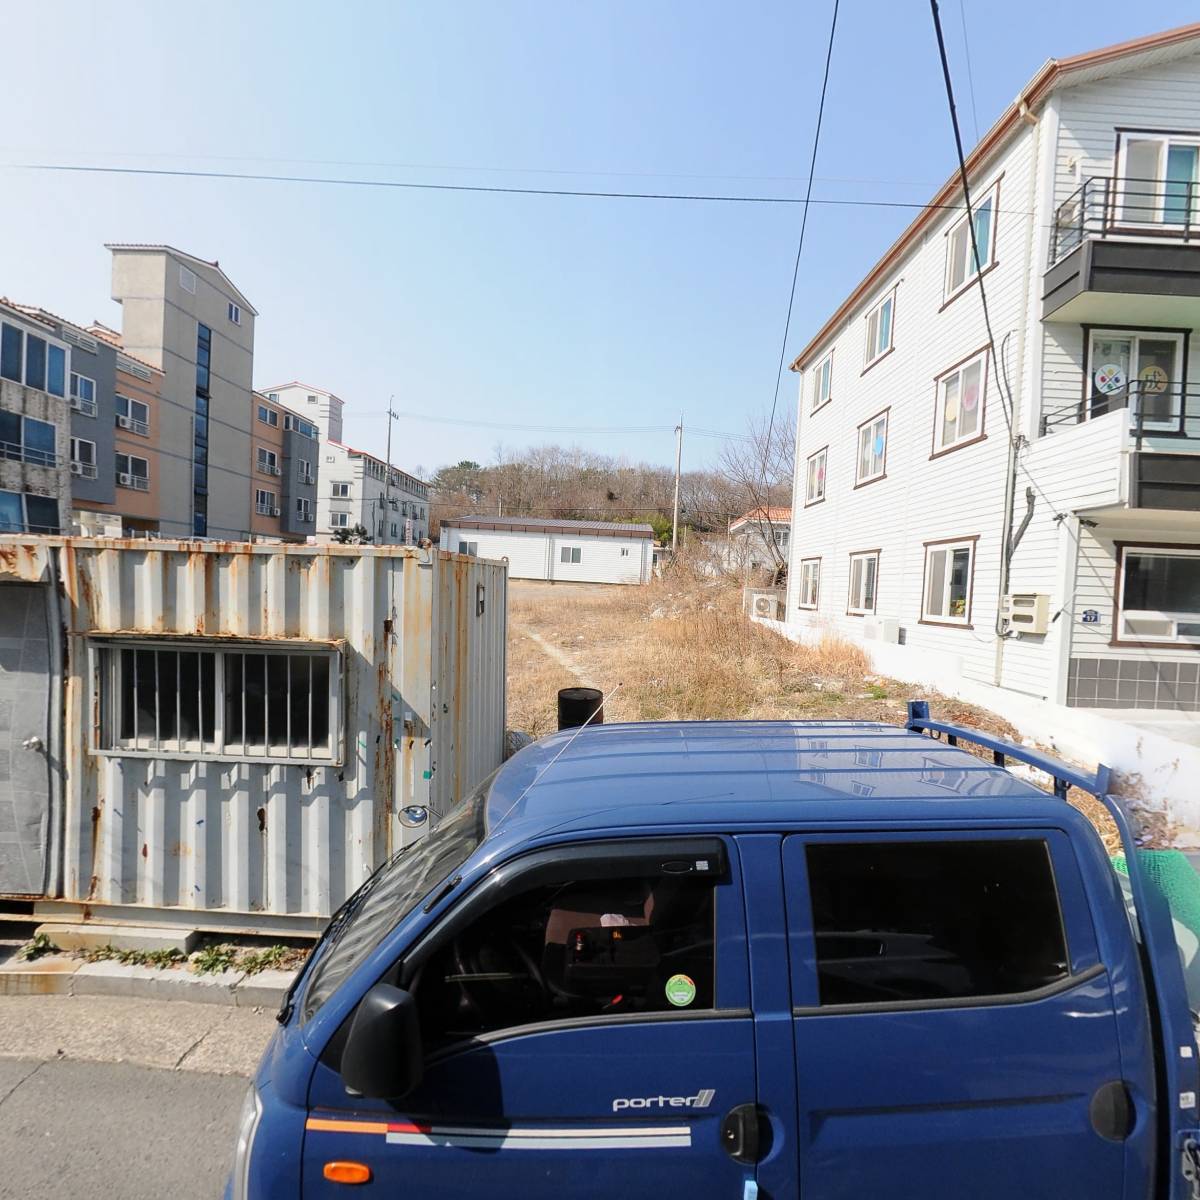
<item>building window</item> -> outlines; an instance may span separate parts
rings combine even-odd
[[[296,499],[296,511],[298,520],[302,522],[307,522],[312,520],[311,502],[308,498],[300,497]]]
[[[811,411],[815,411],[831,400],[832,366],[833,351],[831,350],[815,367],[813,373],[813,390],[811,402]]]
[[[332,498],[349,498],[351,494],[351,484],[342,482],[334,482],[332,485]]]
[[[240,759],[334,760],[338,753],[340,659],[336,650],[280,650],[202,649],[178,644],[157,646],[99,646],[95,659],[95,687],[100,700],[97,748],[118,753]]]
[[[1119,152],[1116,205],[1119,223],[1127,225],[1147,225],[1183,227],[1194,226],[1197,220],[1200,176],[1200,136],[1183,134],[1151,134],[1138,132],[1122,134]]]
[[[881,1004],[1013,995],[1035,991],[1068,976],[1069,965],[1058,895],[1048,844],[1034,837],[947,841],[836,842],[807,845],[805,853],[816,950],[820,1005]]]
[[[969,625],[975,539],[965,539],[960,541],[930,543],[925,546],[925,569],[923,595],[922,621]]]
[[[227,313],[229,321],[237,325],[241,325],[241,310],[239,306],[233,302],[229,302],[227,306]]]
[[[278,402],[279,398],[279,394],[275,392],[267,393],[268,399],[273,402]]]
[[[1200,644],[1200,547],[1154,547],[1120,546],[1118,572],[1118,640],[1145,642]]]
[[[29,533],[56,534],[60,532],[57,500],[53,498],[0,490],[0,533]]]
[[[460,540],[458,543],[458,553],[465,555],[476,556],[478,552],[478,545],[477,541],[466,541]]]
[[[94,441],[73,437],[70,440],[70,469],[72,474],[85,478],[97,478],[97,468],[96,445]]]
[[[858,486],[883,478],[885,473],[888,420],[888,413],[886,410],[859,427],[856,484]]]
[[[179,268],[179,283],[182,289],[191,294],[195,294],[197,289],[197,278],[194,272],[180,263]]]
[[[307,403],[312,404],[318,404],[318,399],[316,395],[310,395],[312,394],[306,396]]]
[[[260,446],[257,450],[257,468],[259,472],[271,475],[280,475],[277,453]]]
[[[116,482],[118,486],[141,491],[149,491],[149,462],[146,458],[120,453],[116,453],[115,459]]]
[[[798,604],[799,608],[816,610],[819,606],[821,558],[801,559],[800,566],[798,597]]]
[[[870,365],[893,348],[892,331],[895,293],[894,291],[866,315],[866,336],[865,365]]]
[[[58,457],[56,453],[56,425],[12,412],[0,410],[0,458],[36,466],[53,468],[58,466]]]
[[[285,417],[285,429],[297,431],[311,440],[317,440],[319,433],[317,426],[289,412]],[[271,394],[269,398],[276,399],[275,395]],[[327,461],[333,461],[332,457]]]
[[[777,548],[786,549],[789,539],[789,531],[785,529],[774,529],[772,533],[773,541]]]
[[[628,557],[630,553],[629,547],[620,547],[620,557]]]
[[[208,470],[207,459],[209,424],[212,330],[202,323],[197,323],[196,376],[193,448],[193,490],[192,513],[193,534],[198,537],[207,537]]]
[[[257,419],[263,423],[273,427],[278,427],[279,421],[279,415],[278,411],[261,404],[257,406]]]
[[[562,546],[560,553],[560,560],[562,563],[577,564],[581,563],[581,547],[577,547]]]
[[[937,410],[935,414],[934,447],[935,454],[975,441],[983,436],[983,416],[987,353],[983,352],[940,378],[937,387]]]
[[[1180,431],[1185,391],[1182,363],[1184,358],[1184,335],[1165,331],[1141,332],[1092,330],[1089,337],[1088,390],[1083,416],[1088,419],[1119,409],[1130,408],[1135,425],[1147,430]]]
[[[277,494],[271,490],[255,489],[255,506],[257,514],[272,517],[278,517]]]
[[[397,538],[399,536],[398,529],[398,524],[395,522],[391,522],[390,527],[390,536],[393,538]]]
[[[995,262],[995,220],[999,186],[998,182],[972,203],[978,257],[978,261],[972,266],[971,230],[965,214],[948,230],[945,293],[947,300],[964,289],[973,279]]]
[[[337,529],[349,527],[349,514],[344,512],[335,512],[331,514],[331,528]]]
[[[297,460],[298,466],[298,481],[303,484],[313,484],[312,464],[311,460],[301,458]]]
[[[810,456],[807,460],[806,472],[805,505],[812,505],[825,499],[827,457],[828,448],[825,447]]]
[[[0,376],[36,389],[61,397],[66,397],[67,377],[67,357],[65,348],[7,323],[0,327]]]
[[[70,399],[71,407],[84,415],[95,417],[97,410],[95,395],[95,381],[89,377],[72,372],[70,376]]]
[[[116,426],[142,436],[149,436],[149,404],[118,394],[115,397]]]
[[[872,551],[850,555],[849,591],[847,609],[848,613],[854,615],[874,614],[876,607],[876,600],[879,551]]]

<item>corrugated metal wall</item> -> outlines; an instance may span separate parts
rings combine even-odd
[[[423,830],[406,828],[396,816],[404,805],[427,805],[443,813],[502,760],[504,718],[505,571],[503,565],[404,548],[47,539],[35,548],[0,543],[0,573],[61,579],[68,650],[62,759],[65,775],[62,898],[90,904],[326,916],[390,853]],[[343,654],[342,759],[332,765],[200,760],[194,755],[140,757],[96,750],[99,700],[94,653],[103,640],[148,642],[239,639],[274,648],[335,644]],[[477,586],[485,589],[484,612],[477,612]]]

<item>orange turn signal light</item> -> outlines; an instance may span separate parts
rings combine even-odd
[[[349,1161],[332,1161],[326,1163],[323,1170],[324,1177],[328,1180],[339,1183],[350,1184],[361,1184],[369,1182],[372,1177],[371,1169],[365,1164]]]

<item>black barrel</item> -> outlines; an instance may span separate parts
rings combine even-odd
[[[599,689],[587,687],[570,687],[562,689],[558,692],[558,729],[563,729],[579,727],[585,724],[593,725],[604,723],[603,694]]]

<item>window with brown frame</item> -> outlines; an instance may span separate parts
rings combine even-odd
[[[983,437],[984,394],[986,382],[987,351],[983,350],[939,378],[937,385],[937,406],[935,414],[933,450],[934,456]]]
[[[824,447],[807,458],[805,496],[805,506],[818,503],[825,499],[826,474],[828,447]]]
[[[832,389],[832,363],[833,353],[831,349],[816,365],[813,370],[813,389],[810,411],[815,411],[830,401]]]
[[[876,607],[879,555],[879,551],[869,551],[850,555],[850,567],[847,609],[848,615],[863,615],[874,614]]]
[[[976,538],[965,538],[925,544],[925,564],[921,621],[969,626]]]
[[[868,312],[865,318],[866,328],[865,341],[864,368],[869,366],[888,353],[893,347],[893,318],[895,306],[895,289]]]
[[[883,478],[885,473],[888,420],[888,411],[886,410],[858,427],[858,453],[855,487]]]
[[[817,609],[819,604],[821,558],[816,558],[800,560],[798,607],[805,609]]]
[[[978,193],[972,204],[978,260],[973,263],[971,231],[965,213],[947,232],[947,252],[944,293],[946,301],[953,298],[995,262],[996,218],[998,204],[999,180],[985,191]]]

